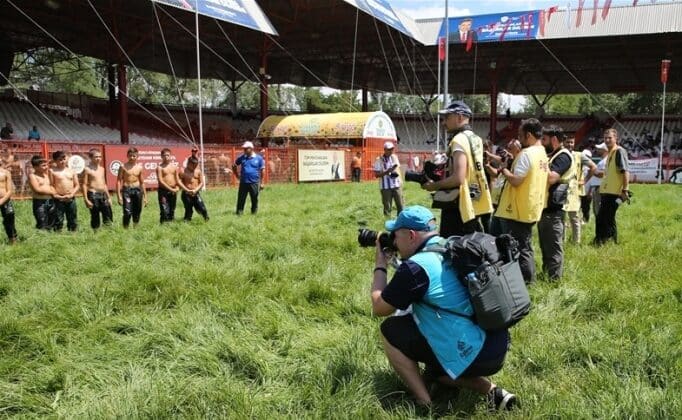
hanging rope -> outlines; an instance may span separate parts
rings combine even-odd
[[[1,72],[0,75],[20,97],[28,102],[44,119],[62,135],[65,139],[70,141],[70,138],[41,110],[39,106],[34,103],[20,90]]]
[[[397,87],[392,74],[390,63],[387,56],[386,51],[384,47],[383,42],[378,26],[376,18],[373,18],[376,33],[379,40],[382,52],[386,65],[388,74],[394,91],[397,91]],[[405,118],[404,113],[401,113],[401,117],[409,138],[411,138],[410,128],[408,126]]]
[[[180,101],[187,125],[188,129],[190,126],[189,117],[186,110],[183,97],[180,92],[175,71],[165,37],[165,36],[156,8],[156,3],[152,1],[152,6],[155,18],[157,22],[160,32],[171,71],[176,89],[178,97]],[[192,129],[189,130],[191,136],[192,142],[196,143]],[[184,130],[182,132],[186,134]],[[179,128],[182,130],[182,127]]]
[[[545,44],[541,39],[536,39],[554,59],[558,63],[562,66],[565,71],[582,87],[589,96],[592,99],[607,113],[622,130],[622,132],[632,138],[638,145],[642,146],[639,140],[633,136],[631,132],[613,115],[610,111],[579,79]],[[663,133],[660,135],[663,136]]]
[[[84,61],[78,57],[75,53],[37,22],[20,8],[11,0],[6,1],[11,5],[28,20],[41,30],[64,50],[75,56],[79,63],[84,64]],[[162,119],[143,105],[131,97],[128,97],[129,100],[138,106],[163,125],[186,141],[190,141],[180,133],[179,133]],[[85,63],[84,67],[88,70],[95,70],[95,67]],[[112,87],[117,88],[114,84],[107,80],[107,84]]]
[[[141,71],[137,67],[132,60],[125,50],[95,7],[90,0],[86,0],[104,27],[118,47],[120,52],[125,56],[127,60],[133,68],[147,85],[154,86],[148,82]],[[184,132],[180,126],[179,122],[175,118],[172,114],[167,108],[165,104],[161,103],[161,106],[180,130]],[[183,136],[189,141],[186,135]],[[129,96],[126,94],[127,98]]]

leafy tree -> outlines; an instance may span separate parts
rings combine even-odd
[[[31,88],[46,91],[73,93],[81,93],[99,97],[106,97],[106,70],[101,61],[93,58],[73,55],[64,51],[47,48],[43,48],[16,54],[10,77],[11,83],[19,89]]]

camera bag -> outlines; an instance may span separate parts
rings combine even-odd
[[[476,232],[465,236],[453,236],[443,240],[438,244],[426,247],[422,252],[439,252],[454,267],[464,287],[468,290],[474,313],[473,317],[426,303],[426,305],[438,310],[469,318],[485,330],[492,331],[511,327],[525,317],[530,311],[530,298],[518,263],[518,245],[515,239],[509,235],[501,235],[497,237],[483,233]]]

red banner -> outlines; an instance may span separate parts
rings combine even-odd
[[[667,84],[669,71],[671,60],[662,60],[661,63],[661,83],[663,84]]]
[[[135,146],[138,150],[138,162],[143,168],[143,174],[144,184],[147,189],[156,189],[158,185],[156,174],[156,168],[161,162],[161,150],[165,147],[161,146]],[[127,162],[127,152],[130,146],[126,145],[104,145],[104,152],[106,172],[107,185],[109,189],[115,191],[116,187],[116,181],[119,167]],[[171,151],[171,160],[178,166],[182,166],[187,158],[191,156],[191,147],[168,147]]]
[[[439,37],[438,42],[438,53],[439,59],[441,62],[445,60],[445,54],[446,42],[445,37]]]

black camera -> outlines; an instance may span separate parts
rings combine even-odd
[[[429,160],[424,162],[424,169],[422,172],[414,171],[406,171],[405,176],[405,180],[411,182],[415,182],[421,184],[423,184],[430,180],[435,182],[440,180],[444,178],[445,174],[446,166],[446,162],[436,163]]]
[[[382,249],[392,250],[396,250],[394,246],[394,241],[395,237],[394,233],[381,232],[381,233],[364,228],[360,228],[358,231],[358,242],[361,247],[374,247],[376,243],[378,237]]]

